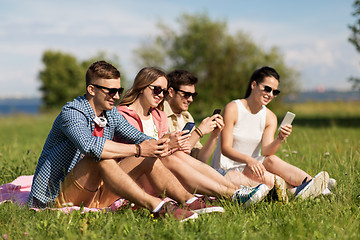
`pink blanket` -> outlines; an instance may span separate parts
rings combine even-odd
[[[33,175],[28,176],[20,176],[10,183],[5,184],[0,186],[0,204],[10,201],[21,206],[26,206],[27,199],[30,193],[32,183]],[[82,210],[82,213],[89,212],[100,212],[98,211],[104,212],[115,211],[119,209],[124,205],[128,204],[128,201],[124,199],[120,199],[115,202],[109,207],[105,208],[81,208],[77,206],[68,207],[60,208],[47,208],[45,209],[58,210],[67,213],[69,213],[75,210],[77,211]],[[42,210],[37,208],[31,208],[37,211]]]

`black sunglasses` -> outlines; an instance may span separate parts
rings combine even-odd
[[[280,91],[281,90],[273,89],[269,86],[259,83],[260,85],[264,86],[264,89],[263,90],[268,93],[271,93],[272,92],[274,97],[277,97],[275,96],[279,95]]]
[[[109,91],[108,92],[107,94],[111,97],[114,97],[116,94],[117,93],[119,94],[119,98],[121,96],[124,90],[124,88],[120,87],[122,88],[109,88],[102,86],[94,84],[90,84],[97,88],[101,89],[105,89]]]
[[[153,92],[154,95],[159,96],[162,92],[164,97],[165,97],[168,95],[168,91],[167,89],[163,89],[159,86],[149,85],[149,88],[151,88]]]
[[[177,92],[179,91],[183,93],[183,97],[186,99],[190,98],[191,96],[194,100],[198,94],[197,92],[192,93],[190,92],[184,91],[176,88],[172,88]]]

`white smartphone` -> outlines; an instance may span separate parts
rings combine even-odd
[[[280,129],[280,127],[283,126],[287,125],[291,125],[296,115],[295,114],[291,112],[287,112],[279,127],[279,131]]]

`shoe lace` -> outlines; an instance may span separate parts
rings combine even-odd
[[[179,206],[177,206],[177,203],[171,201],[166,203],[165,203],[163,207],[164,208],[164,212],[167,213],[172,214],[176,213],[174,212],[179,209]]]
[[[249,197],[249,196],[254,190],[254,188],[251,188],[246,186],[242,186],[241,188],[237,190],[236,195],[237,197],[244,198]]]

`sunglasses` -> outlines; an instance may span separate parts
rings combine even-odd
[[[116,93],[120,94],[118,95],[121,96],[124,90],[124,88],[120,87],[122,88],[109,88],[102,86],[94,84],[90,84],[97,88],[102,89],[104,89],[108,91],[108,93],[107,93],[110,97],[114,97],[116,94]]]
[[[197,92],[192,93],[190,92],[185,91],[175,88],[173,89],[177,92],[179,91],[183,93],[183,97],[186,99],[190,98],[191,96],[194,100],[198,94]]]
[[[274,89],[273,89],[269,86],[259,83],[260,85],[264,86],[263,92],[264,91],[268,93],[269,93],[273,92],[272,93],[275,98],[280,92],[280,90]]]
[[[158,96],[162,93],[163,93],[163,97],[166,97],[168,95],[168,91],[167,89],[163,89],[159,86],[149,85],[149,88],[152,89],[154,95]]]

